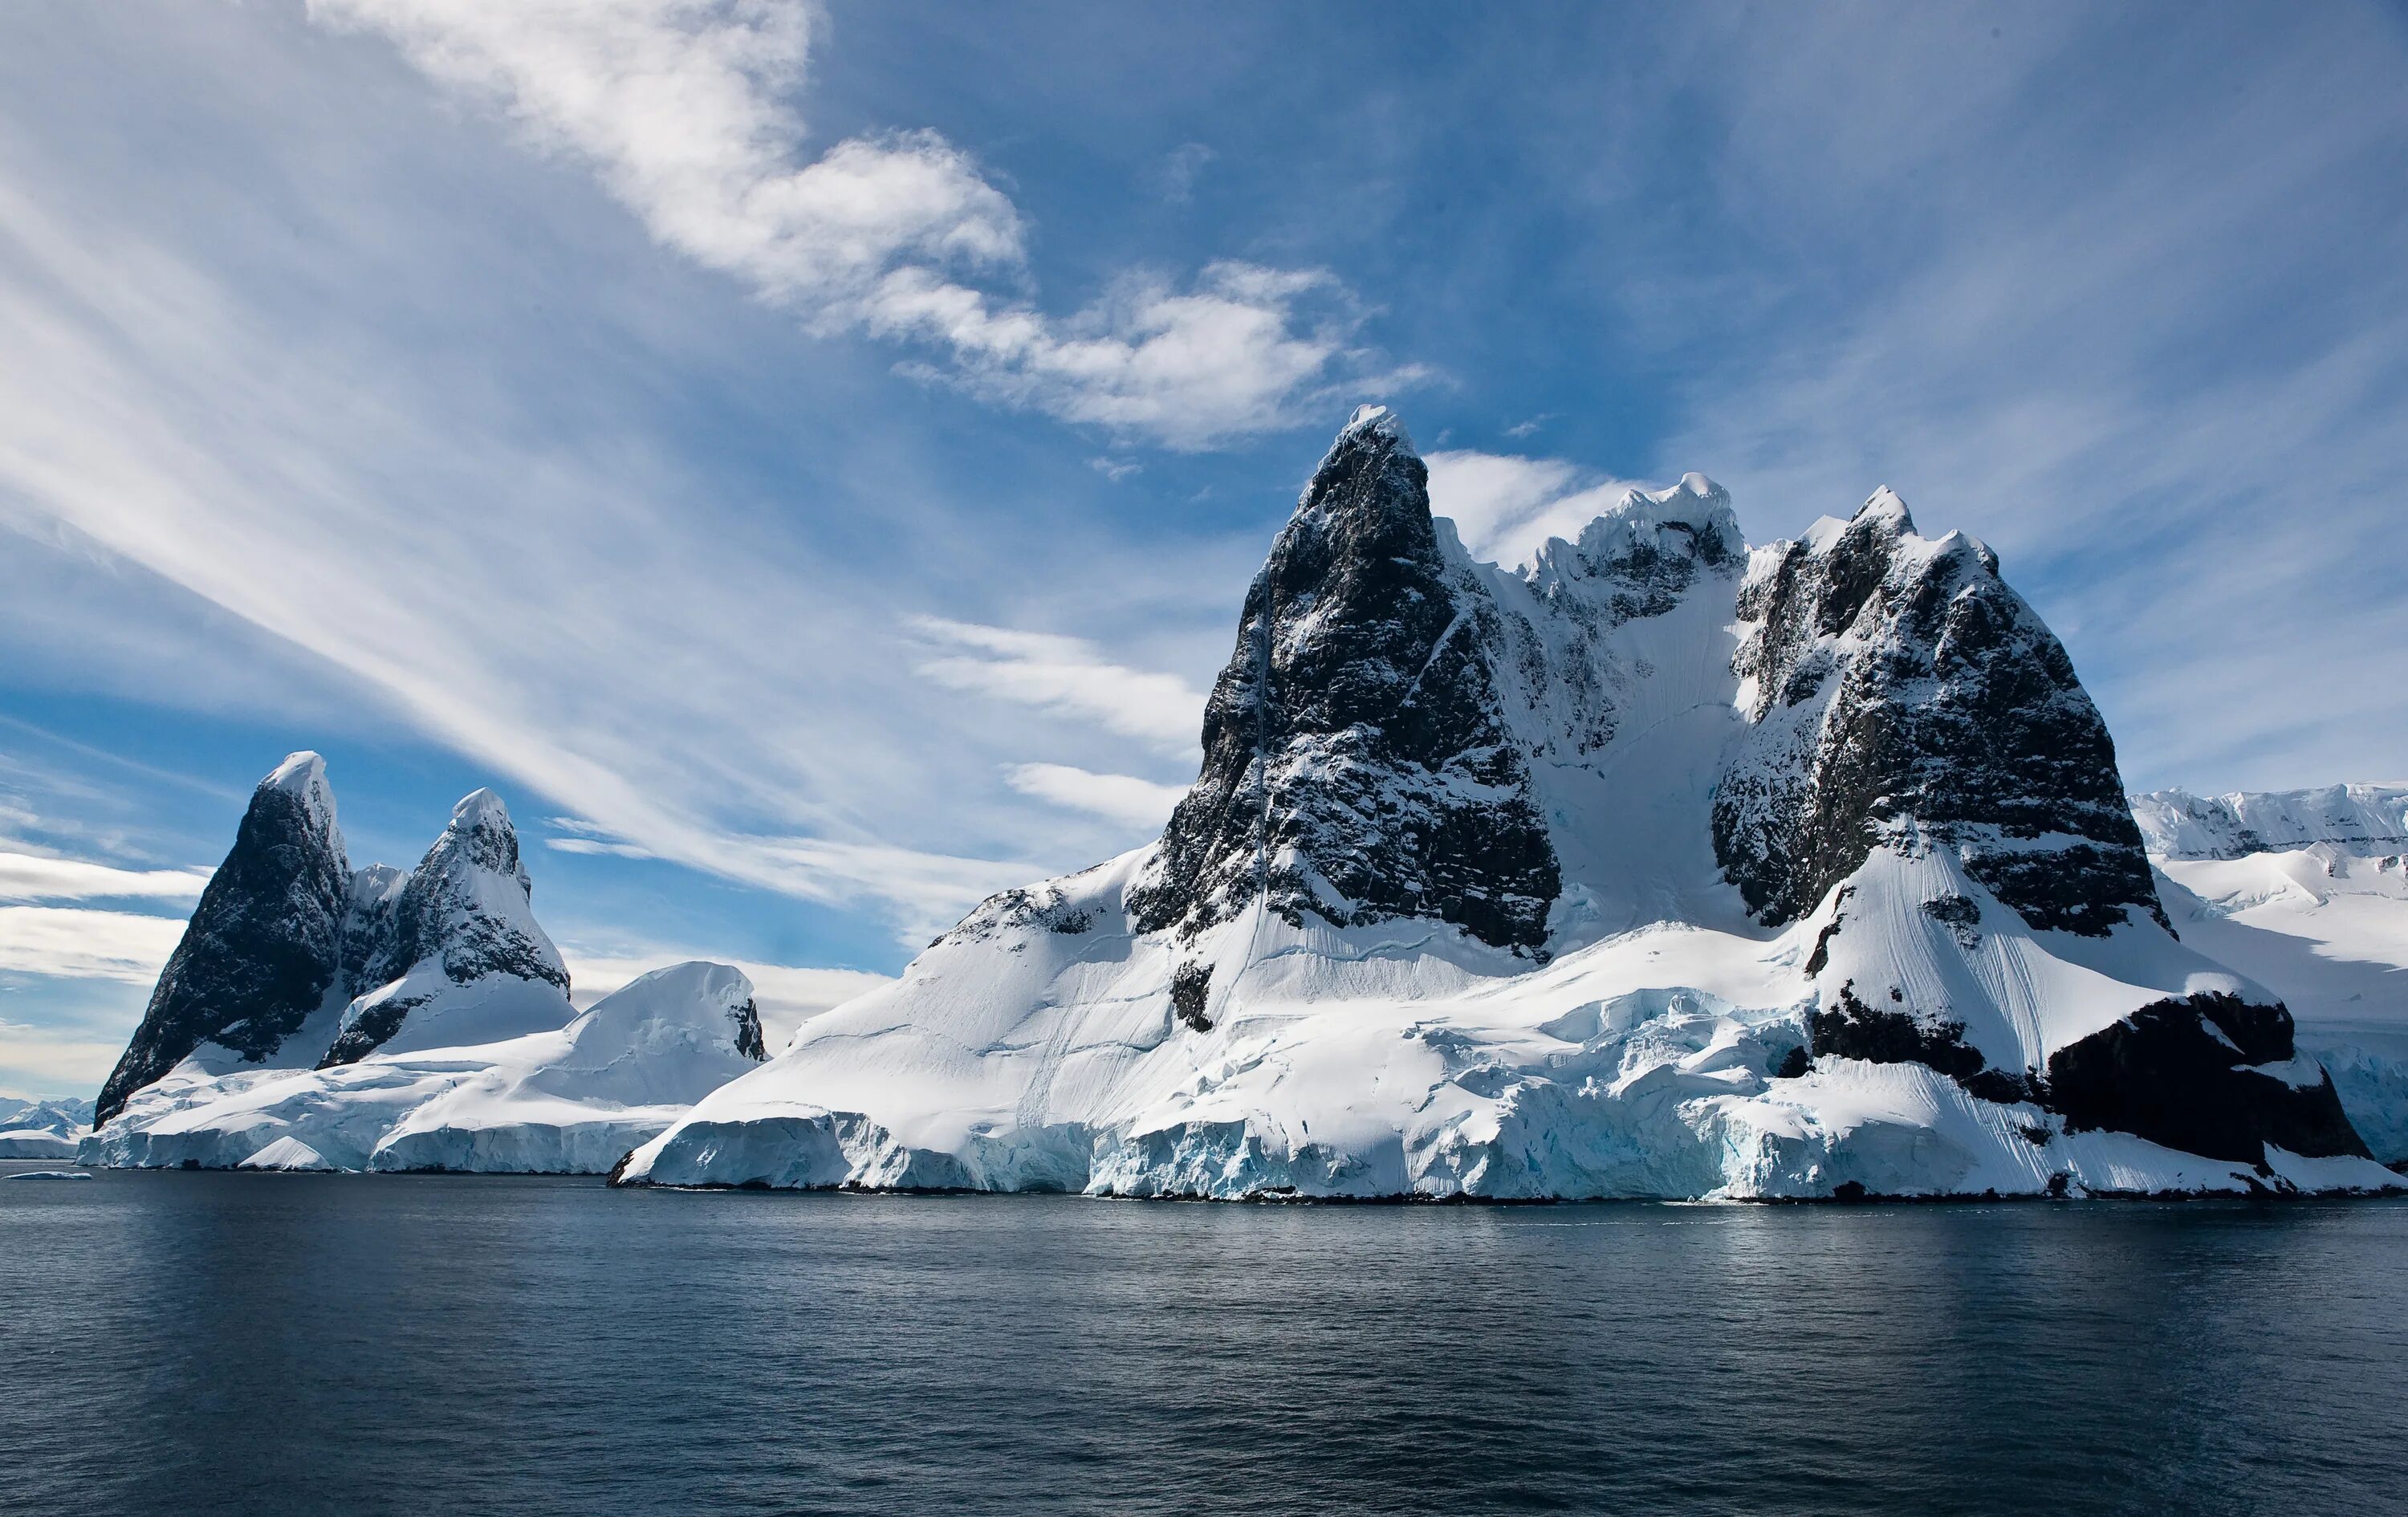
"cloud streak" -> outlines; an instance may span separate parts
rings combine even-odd
[[[1073,766],[1055,764],[1022,764],[1008,772],[1008,780],[1015,791],[1067,809],[1087,812],[1131,829],[1159,829],[1186,792],[1186,787],[1159,784],[1132,776],[1098,773]]]
[[[211,871],[192,869],[130,870],[63,857],[0,850],[0,901],[25,902],[122,897],[187,900],[196,899],[208,881]]]
[[[1474,558],[1513,566],[1530,562],[1551,537],[1576,541],[1584,526],[1619,503],[1635,485],[1564,461],[1467,451],[1431,452],[1426,458],[1433,513],[1454,521],[1466,548]]]
[[[920,662],[918,672],[946,688],[1027,706],[1077,722],[1091,723],[1170,753],[1193,753],[1199,740],[1205,695],[1176,676],[1132,668],[1109,661],[1094,644],[1079,638],[962,623],[936,617],[919,617],[911,624],[928,639],[962,650]]]
[[[0,971],[68,979],[101,980],[146,985],[153,981],[183,934],[184,921],[103,909],[31,906],[0,906]]]

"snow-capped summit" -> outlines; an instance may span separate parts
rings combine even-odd
[[[1248,593],[1236,647],[1206,706],[1202,773],[1174,811],[1154,867],[1134,887],[1129,903],[1140,930],[1194,933],[1228,920],[1257,897],[1293,924],[1309,913],[1338,925],[1422,914],[1458,923],[1485,944],[1537,949],[1558,879],[1522,752],[1507,739],[1494,623],[1464,625],[1464,564],[1443,550],[1429,511],[1426,469],[1393,412],[1368,406],[1339,434]],[[1370,815],[1396,819],[1374,837],[1360,823]]]
[[[493,791],[480,789],[459,801],[446,828],[413,872],[397,885],[363,881],[372,896],[366,909],[389,926],[368,932],[359,985],[377,987],[361,994],[344,1012],[322,1064],[351,1063],[380,1048],[414,1049],[485,1041],[560,1026],[568,1012],[569,978],[557,950],[531,913],[532,888],[507,809]]]
[[[560,954],[531,911],[531,884],[506,805],[488,789],[466,796],[415,869],[348,868],[322,759],[297,752],[261,782],[231,853],[206,894],[107,1093],[98,1129],[80,1141],[87,1163],[295,1169],[500,1169],[601,1172],[710,1090],[757,1064],[765,1052],[750,980],[728,966],[689,962],[645,975],[579,1014]],[[72,1134],[51,1139],[45,1152],[76,1146]]]
[[[1339,433],[1247,594],[1235,647],[1205,710],[1202,771],[1154,846],[984,903],[886,987],[807,1023],[781,1056],[714,1093],[624,1166],[627,1181],[1068,1189],[1111,1194],[1556,1196],[2322,1190],[2390,1186],[2270,993],[2181,944],[2167,928],[2103,724],[2061,648],[1973,537],[1923,538],[1895,491],[1793,541],[1748,551],[1724,493],[1698,475],[1618,506],[1518,572],[1473,561],[1429,509],[1426,470],[1392,411],[1366,407]]]
[[[135,1091],[159,1078],[207,1042],[255,1062],[273,1054],[323,1006],[337,983],[351,877],[322,759],[314,752],[295,752],[277,766],[255,789],[230,852],[204,891],[179,944],[164,969],[140,1024],[98,1096],[97,1118],[105,1123]]]
[[[530,910],[530,887],[506,806],[490,789],[466,796],[419,866],[407,874],[380,864],[351,870],[322,756],[303,751],[288,756],[258,784],[229,854],[206,890],[123,1056],[101,1092],[97,1115],[104,1125],[134,1093],[191,1058],[212,1074],[248,1066],[351,1062],[398,1038],[411,1049],[484,1040],[560,1027],[572,1014],[566,966]]]

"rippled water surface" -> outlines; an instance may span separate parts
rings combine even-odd
[[[0,1512],[1465,1511],[2341,1513],[2408,1511],[2408,1205],[2032,1204],[1985,1207],[1390,1209],[609,1192],[594,1182],[535,1179],[167,1174],[0,1183]]]

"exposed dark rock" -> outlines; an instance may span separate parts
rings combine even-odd
[[[1065,936],[1081,936],[1095,929],[1094,914],[1084,909],[1072,907],[1058,884],[1047,883],[1030,887],[1008,889],[986,898],[937,942],[953,939],[982,941],[1010,929],[1036,926]]]
[[[1844,906],[1855,891],[1855,886],[1842,886],[1839,892],[1831,919],[1818,931],[1814,945],[1804,966],[1804,971],[1809,978],[1818,976],[1828,965],[1828,948],[1831,941],[1841,929],[1845,918]]]
[[[1788,922],[1814,909],[1832,885],[1854,872],[1879,842],[1914,837],[1956,850],[1970,874],[2034,926],[2101,935],[2137,911],[2164,923],[2138,830],[2124,801],[2112,739],[2057,638],[1998,576],[1996,556],[1962,535],[1925,543],[1897,497],[1882,492],[1836,535],[1794,543],[1771,573],[1752,577],[1740,593],[1739,615],[1755,625],[1734,662],[1756,689],[1752,749],[1722,780],[1713,814],[1716,854],[1751,910],[1769,923]]]
[[[471,881],[480,874],[513,882],[522,904],[531,899],[531,882],[522,864],[519,842],[507,810],[493,792],[480,790],[460,802],[450,823],[411,874],[394,903],[392,938],[381,965],[372,966],[363,986],[384,982],[430,959],[439,959],[448,979],[461,984],[498,973],[548,981],[566,992],[570,982],[554,952],[507,914],[486,910]]]
[[[2050,1107],[2065,1115],[2070,1129],[2104,1129],[2131,1133],[2172,1149],[2235,1162],[2262,1164],[2269,1142],[2307,1157],[2368,1156],[2368,1149],[2346,1119],[2329,1074],[2304,1089],[2251,1066],[2286,1063],[2295,1053],[2292,1019],[2285,1007],[2249,1003],[2232,995],[2209,993],[2152,1003],[2116,1023],[2050,1055],[2047,1082]]]
[[[1804,1076],[1812,1068],[1812,1056],[1806,1047],[1802,1044],[1791,1047],[1772,1073],[1775,1079],[1793,1079]]]
[[[227,857],[207,885],[182,938],[161,975],[141,1023],[99,1094],[95,1118],[104,1123],[121,1110],[129,1095],[160,1078],[206,1041],[217,1041],[255,1061],[268,1056],[322,1004],[339,971],[351,875],[316,754],[296,755],[255,790]]]
[[[1991,1067],[1982,1053],[1964,1040],[1964,1023],[1926,1018],[1913,1012],[1869,1006],[1855,995],[1852,982],[1842,985],[1833,1006],[1818,1008],[1809,1016],[1813,1052],[1879,1063],[1919,1063],[1951,1078],[1977,1097],[2004,1104],[2036,1098],[2028,1078]]]
[[[755,1000],[750,996],[730,1014],[737,1026],[733,1043],[737,1052],[757,1062],[766,1060],[766,1044]]]
[[[1538,952],[1560,879],[1526,765],[1504,721],[1498,688],[1498,612],[1476,588],[1452,584],[1429,512],[1426,468],[1394,418],[1376,412],[1349,424],[1325,459],[1248,594],[1237,647],[1206,708],[1201,773],[1168,824],[1155,874],[1129,894],[1139,930],[1192,933],[1236,915],[1259,895],[1292,924],[1311,914],[1340,926],[1409,915],[1448,920],[1488,944]]]
[[[459,802],[448,825],[419,864],[396,887],[391,871],[364,871],[354,889],[352,918],[345,937],[346,958],[357,957],[350,985],[362,994],[402,978],[425,964],[438,965],[445,979],[458,985],[502,974],[555,985],[566,995],[571,986],[566,967],[525,909],[532,894],[514,827],[499,796],[481,789]],[[318,1067],[353,1064],[391,1039],[405,1024],[408,1012],[432,998],[419,994],[394,996],[348,1013]]]
[[[390,1039],[404,1024],[409,1011],[432,999],[425,995],[405,996],[397,995],[354,1010],[319,1062],[318,1068],[330,1068],[357,1062]]]
[[[1170,991],[1172,1006],[1177,1019],[1192,1029],[1200,1032],[1210,1031],[1213,1025],[1206,1012],[1211,976],[1210,966],[1191,962],[1181,966],[1174,972]]]

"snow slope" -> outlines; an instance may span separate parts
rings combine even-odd
[[[2161,896],[2185,941],[2279,994],[2298,1020],[2300,1044],[2330,1069],[2345,1109],[2377,1158],[2395,1165],[2408,1160],[2408,787],[2348,785],[2306,791],[2199,796],[2174,790],[2134,796],[2133,809],[2150,846]]]
[[[603,1173],[633,1147],[663,1130],[708,1091],[757,1065],[759,1036],[750,980],[728,966],[693,962],[655,970],[599,1001],[565,1026],[470,1046],[380,1050],[351,1063],[314,1068],[259,1067],[215,1075],[190,1062],[134,1095],[122,1114],[81,1143],[81,1162],[112,1166]]]
[[[1071,1191],[1130,1195],[1528,1198],[2366,1190],[2388,1186],[2265,992],[2167,931],[2101,724],[2060,649],[1970,538],[1924,539],[1885,491],[1850,521],[1748,554],[1722,491],[1694,475],[1671,491],[1631,494],[1573,543],[1555,540],[1521,573],[1472,562],[1429,505],[1403,427],[1374,407],[1342,431],[1247,597],[1236,650],[1207,707],[1204,770],[1159,842],[1079,874],[992,897],[886,986],[806,1023],[781,1057],[721,1088],[628,1160],[626,1182]]]

